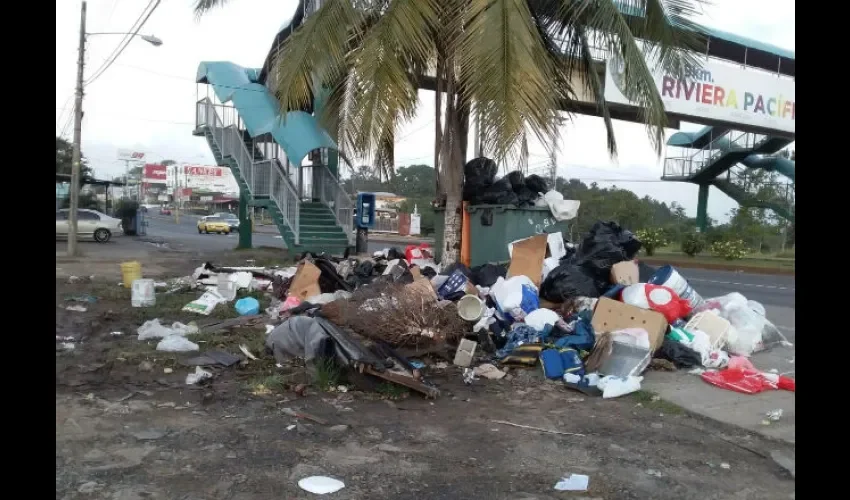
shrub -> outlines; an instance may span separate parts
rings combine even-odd
[[[635,235],[640,242],[645,253],[648,257],[654,255],[656,249],[667,245],[667,241],[663,229],[657,228],[651,229],[642,229],[637,231]]]
[[[731,239],[727,240],[715,242],[711,246],[711,252],[716,256],[721,257],[727,260],[736,260],[741,259],[747,255],[748,249],[744,241],[740,239]]]
[[[690,233],[685,236],[681,243],[681,250],[687,255],[693,257],[705,250],[706,244],[704,236],[699,233]]]

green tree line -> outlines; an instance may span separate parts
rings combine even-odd
[[[578,179],[557,177],[556,188],[567,199],[580,200],[581,204],[577,217],[569,223],[568,239],[577,243],[597,220],[613,220],[629,230],[662,229],[666,240],[672,245],[679,245],[686,236],[697,231],[696,218],[687,216],[684,208],[677,201],[668,204],[648,196],[640,197],[631,191],[617,186],[601,187],[596,183],[587,184]],[[427,165],[418,164],[397,168],[395,178],[383,181],[378,170],[368,166],[356,167],[351,176],[343,181],[346,189],[352,196],[358,192],[389,192],[408,198],[397,208],[402,212],[412,212],[415,205],[422,216],[422,231],[427,234],[434,231],[435,217],[431,205],[436,196],[434,169]],[[728,239],[742,239],[751,250],[767,253],[794,247],[794,224],[788,224],[772,214],[769,210],[739,207],[730,211],[728,222],[721,224],[716,220],[710,220],[710,226],[705,236],[708,243]]]

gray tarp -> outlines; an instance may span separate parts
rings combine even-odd
[[[342,366],[347,366],[354,362],[364,363],[377,367],[382,367],[383,363],[352,337],[325,319],[302,316],[296,316],[290,318],[277,327],[267,336],[266,345],[273,353],[277,362],[282,363],[294,357],[304,358],[308,364],[317,359],[328,358],[335,358]]]

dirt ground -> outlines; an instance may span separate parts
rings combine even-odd
[[[480,380],[465,386],[459,368],[425,368],[426,376],[440,387],[441,396],[433,401],[390,385],[375,392],[339,391],[345,377],[328,381],[325,389],[310,386],[303,397],[293,393],[287,370],[275,367],[273,358],[263,352],[263,325],[189,337],[204,351],[215,347],[239,355],[239,343],[261,358],[227,368],[211,368],[216,375],[207,386],[186,386],[185,377],[192,369],[179,363],[185,356],[154,351],[155,343],[136,340],[136,330],[145,320],[159,317],[163,322],[201,320],[179,309],[199,293],[159,295],[157,306],[149,309],[131,309],[128,291],[117,286],[117,262],[85,263],[84,271],[95,276],[68,281],[81,263],[57,263],[56,371],[56,499],[287,499],[316,497],[298,488],[298,480],[311,475],[328,475],[344,481],[345,488],[327,497],[342,499],[563,499],[794,499],[795,480],[769,457],[774,450],[793,457],[793,447],[692,415],[645,392],[611,400],[588,397],[538,377],[537,371],[512,371],[510,377],[498,381]],[[210,255],[157,253],[144,263],[146,276],[163,278],[187,275],[205,259],[221,265],[242,265],[250,257],[264,266],[282,258],[278,252],[260,251]],[[554,491],[556,481],[573,473],[590,476],[588,492]],[[494,419],[581,435],[560,435],[497,424]],[[318,416],[324,424],[287,415],[292,409]],[[218,306],[213,319],[234,316],[227,307]],[[96,297],[96,303],[72,301],[86,293]],[[83,305],[85,312],[66,310],[68,305]]]

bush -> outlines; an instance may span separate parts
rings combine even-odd
[[[681,243],[681,248],[682,252],[689,256],[693,257],[705,250],[706,242],[702,234],[698,233],[690,233],[685,236]]]
[[[740,239],[730,239],[728,240],[720,241],[716,242],[711,245],[711,251],[713,255],[729,260],[736,260],[741,259],[747,255],[748,249],[744,241]]]
[[[640,242],[645,253],[648,257],[654,255],[656,249],[668,245],[663,229],[657,228],[653,229],[644,229],[636,231],[635,235]]]

